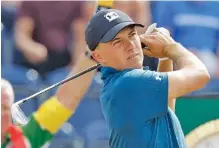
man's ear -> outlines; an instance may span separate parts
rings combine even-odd
[[[94,50],[96,51],[92,51],[92,56],[98,63],[103,64],[105,63],[105,61],[101,55],[98,50]]]

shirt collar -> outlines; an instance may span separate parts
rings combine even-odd
[[[102,67],[101,70],[101,75],[102,73],[101,79],[103,80],[110,76],[110,75],[120,72],[122,72],[118,70],[111,67]]]
[[[115,69],[111,67],[102,67],[101,70],[101,75],[102,73],[101,79],[103,80],[110,76],[110,75],[115,74],[121,72],[122,72],[122,71]],[[145,70],[149,70],[149,67],[147,66],[142,68]],[[131,69],[127,69],[125,70],[129,70]]]

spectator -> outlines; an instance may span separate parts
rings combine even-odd
[[[45,146],[53,137],[53,136],[70,117],[76,109],[77,104],[78,104],[87,90],[96,71],[92,71],[85,75],[79,77],[69,82],[64,85],[60,86],[56,94],[41,105],[39,109],[34,113],[30,117],[29,122],[25,125],[21,127],[14,126],[11,122],[11,114],[10,110],[14,99],[14,95],[13,90],[11,84],[7,81],[1,78],[1,99],[2,97],[1,106],[1,119],[2,123],[1,130],[1,137],[2,141],[1,146],[3,148],[13,147],[14,148],[37,148]],[[71,75],[79,72],[83,69],[95,64],[94,61],[82,55],[80,59],[77,63],[71,72]]]
[[[20,53],[20,58],[16,57],[15,62],[20,65],[37,70],[43,77],[49,72],[58,68],[65,66],[69,64],[74,64],[77,60],[79,56],[84,50],[76,47],[77,43],[74,42],[75,37],[74,32],[74,21],[81,17],[81,7],[84,2],[64,1],[25,1],[21,3],[21,4],[17,19],[16,21],[15,36],[17,47]]]
[[[158,23],[161,26],[167,28],[171,31],[173,38],[177,41],[181,43],[188,49],[197,55],[204,63],[208,69],[210,74],[213,76],[219,75],[219,52],[217,51],[219,48],[219,2],[197,1],[183,1],[181,2],[157,2],[154,6],[154,21]]]

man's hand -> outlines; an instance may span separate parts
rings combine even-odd
[[[47,50],[45,46],[39,43],[38,43],[32,39],[33,32],[35,27],[34,21],[35,20],[31,17],[24,16],[17,19],[15,25],[15,37],[16,45],[18,48],[18,50],[20,50],[29,62],[33,64],[38,64],[46,60],[48,55]]]
[[[164,28],[156,28],[151,34],[147,35],[140,35],[140,38],[141,42],[147,46],[147,48],[143,50],[144,55],[146,55],[152,57],[158,58],[162,58],[166,57],[166,51],[164,50],[167,46],[175,43],[175,42],[170,36],[170,35],[169,31]]]
[[[33,44],[32,48],[25,52],[24,53],[25,56],[30,63],[35,64],[40,63],[46,60],[48,56],[47,48],[43,45],[39,43],[34,43],[34,46]]]

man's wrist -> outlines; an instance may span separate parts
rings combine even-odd
[[[182,47],[180,43],[175,43],[167,45],[164,49],[164,52],[167,58],[171,59],[171,55],[181,50]]]
[[[175,63],[180,59],[183,57],[191,56],[190,52],[179,43],[176,43],[168,45],[165,49],[165,55]]]
[[[175,43],[169,44],[164,48],[164,52],[167,53],[173,49],[175,49],[181,44],[176,42]]]

